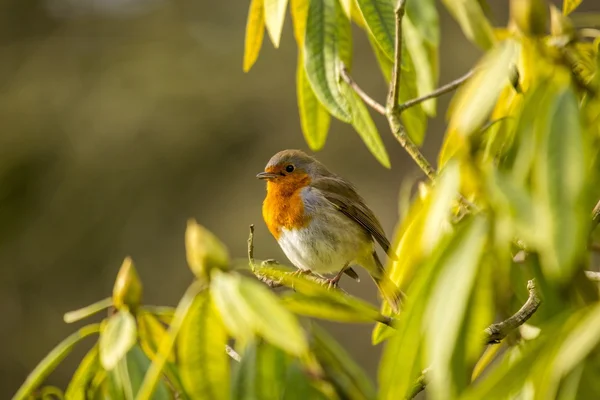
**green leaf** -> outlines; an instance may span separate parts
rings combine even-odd
[[[394,60],[395,26],[395,15],[393,2],[390,0],[357,0],[357,4],[369,31],[375,41],[389,60]]]
[[[127,310],[122,310],[111,316],[101,334],[99,342],[100,361],[103,367],[108,371],[112,370],[116,365],[125,355],[137,341],[137,330],[135,318]]]
[[[126,378],[128,379],[128,383],[131,387],[131,393],[137,394],[142,384],[144,376],[151,365],[151,361],[142,350],[139,345],[134,345],[126,356],[126,363],[122,364]],[[162,378],[158,383],[156,389],[150,399],[157,400],[170,399],[172,398],[165,382]]]
[[[437,323],[455,315],[454,311],[448,316],[442,315],[443,301],[439,297],[440,293],[447,289],[449,277],[452,271],[459,271],[464,274],[467,282],[471,279],[468,275],[477,265],[480,242],[486,238],[482,234],[484,223],[478,219],[472,218],[461,224],[453,234],[443,239],[427,262],[421,265],[415,279],[408,289],[406,302],[397,322],[398,332],[388,340],[382,358],[379,369],[380,399],[397,399],[406,397],[424,368],[430,365],[425,359],[433,357],[441,362],[447,362],[447,356],[439,346],[445,339],[438,337],[444,334],[446,327],[441,331],[435,331]],[[456,300],[446,299],[458,307],[457,322],[462,323],[465,311],[464,296],[456,296]],[[450,339],[457,341],[457,332],[450,333]],[[469,290],[463,286],[458,293],[463,294]],[[450,322],[450,329],[456,329],[456,322]],[[440,375],[434,377],[439,386]],[[436,323],[429,323],[433,317]],[[469,251],[473,245],[473,254]],[[472,281],[464,285],[472,285]]]
[[[306,141],[312,151],[319,151],[325,144],[330,124],[330,115],[326,108],[323,107],[315,95],[306,75],[302,58],[301,52],[299,52],[296,80],[297,92],[297,99],[302,131]]]
[[[337,0],[311,0],[307,20],[305,43],[305,69],[310,83],[317,98],[335,117],[345,122],[350,122],[352,118],[348,105],[340,90],[339,83],[339,63],[342,59],[339,24],[338,14],[343,12]]]
[[[315,355],[325,371],[326,375],[343,394],[342,398],[346,398],[350,400],[357,400],[376,399],[376,392],[373,384],[362,368],[358,365],[353,360],[343,347],[338,344],[326,331],[315,324],[312,324],[312,336],[311,347]]]
[[[492,27],[477,0],[442,0],[444,4],[450,13],[459,24],[463,32],[468,39],[476,44],[481,48],[486,50],[492,47],[495,41]]]
[[[565,281],[570,278],[577,267],[577,261],[585,249],[584,243],[589,219],[586,207],[581,207],[586,201],[586,165],[588,165],[584,143],[584,134],[577,99],[567,84],[557,89],[551,102],[545,110],[545,115],[538,115],[536,122],[536,133],[541,136],[541,142],[536,150],[536,158],[534,170],[534,193],[535,209],[539,217],[537,221],[541,251],[542,268],[547,276],[552,279]]]
[[[226,331],[207,291],[196,297],[184,322],[178,337],[177,348],[178,369],[186,392],[191,398],[214,398],[229,398],[229,360],[225,350],[228,338]]]
[[[92,324],[84,327],[72,334],[61,342],[47,355],[40,362],[28,376],[12,399],[15,400],[25,400],[35,391],[44,380],[72,350],[75,345],[85,338],[96,333],[100,332],[100,324]]]
[[[72,400],[85,400],[89,398],[88,389],[95,375],[101,367],[99,360],[99,352],[98,345],[95,345],[86,355],[80,363],[78,367],[70,381],[65,394],[65,398]]]
[[[296,292],[293,292],[286,295],[282,298],[283,304],[287,309],[297,314],[334,321],[345,322],[369,322],[387,320],[387,318],[383,317],[375,307],[358,299],[351,299],[354,301],[348,301],[340,296],[312,296]]]
[[[420,146],[424,141],[427,124],[427,117],[423,109],[423,105],[419,104],[403,111],[401,115],[401,119],[404,126],[409,137],[416,145]],[[417,86],[417,77],[414,64],[410,55],[406,49],[404,49],[403,62],[403,68],[402,66],[403,76],[400,85],[399,99],[400,103],[419,97],[419,92]]]
[[[70,323],[75,322],[88,317],[97,313],[113,305],[112,299],[113,298],[109,297],[92,304],[77,310],[66,313],[63,318],[66,323]]]
[[[263,0],[251,0],[246,26],[245,46],[243,64],[243,68],[244,72],[248,72],[252,68],[258,57],[262,46],[264,35],[264,5]]]
[[[247,399],[276,400],[281,399],[285,388],[287,368],[291,361],[285,352],[263,341],[252,340],[246,347],[244,354],[240,363],[235,365],[233,375],[232,399]]]
[[[504,42],[483,57],[480,63],[476,73],[459,91],[453,101],[452,107],[453,111],[449,124],[449,131],[456,131],[462,135],[468,136],[479,130],[490,114],[503,88],[510,83],[509,79],[511,68],[518,53],[518,43],[509,40]]]
[[[135,400],[149,400],[158,383],[165,364],[174,347],[177,336],[186,317],[196,297],[205,290],[206,286],[202,281],[194,281],[188,288],[179,302],[167,334],[161,342],[156,356],[153,360],[153,362],[145,376],[137,396]]]
[[[486,240],[487,225],[484,218],[475,218],[464,231],[460,237],[460,241],[455,241],[453,246],[448,249],[436,267],[440,272],[432,291],[425,313],[428,317],[425,330],[428,364],[435,366],[428,375],[428,390],[433,399],[454,398],[467,383],[467,367],[455,353],[466,347],[465,336],[461,334],[463,322],[468,316],[469,302]]]
[[[430,93],[436,89],[438,78],[439,18],[434,0],[420,0],[406,2],[406,14],[403,20],[403,35],[406,47],[412,60],[416,74],[416,85],[419,97]],[[436,103],[435,98],[422,103],[423,110],[430,116],[435,116],[436,112]]]
[[[568,15],[574,11],[582,2],[582,0],[563,0],[563,13],[564,15]]]
[[[269,36],[275,48],[279,47],[280,40],[285,18],[285,14],[287,7],[288,0],[263,0],[264,2],[265,23]]]
[[[387,168],[391,168],[389,157],[386,150],[380,135],[370,115],[368,110],[358,95],[346,82],[342,82],[342,91],[349,104],[352,111],[352,125],[355,129],[369,150],[382,165]]]
[[[263,285],[251,279],[233,273],[229,274],[221,273],[215,270],[211,284],[211,295],[225,325],[233,337],[249,338],[256,334],[293,355],[300,356],[305,355],[308,348],[306,338],[296,318],[283,306],[278,298]]]

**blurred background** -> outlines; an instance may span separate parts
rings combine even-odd
[[[249,1],[237,2],[193,0],[0,0],[0,321],[0,398],[9,398],[41,358],[57,343],[77,327],[63,323],[62,314],[110,295],[117,270],[125,256],[132,255],[143,281],[146,304],[175,305],[193,277],[186,266],[183,240],[186,220],[192,216],[223,239],[234,257],[245,257],[248,224],[256,224],[256,257],[287,261],[261,220],[261,205],[265,192],[264,183],[255,179],[273,153],[286,148],[307,149],[300,130],[295,91],[296,50],[288,14],[281,47],[276,51],[266,39],[258,62],[248,75],[242,72],[244,32]],[[384,118],[374,115],[392,159],[392,170],[386,170],[375,161],[350,126],[333,121],[327,145],[316,156],[331,169],[354,182],[382,222],[390,238],[397,222],[399,189],[403,181],[419,176],[414,164],[389,134]],[[481,53],[465,40],[456,24],[441,7],[441,84],[466,73]],[[332,332],[374,378],[380,349],[370,346],[370,325],[330,325]],[[373,96],[383,101],[386,88],[365,36],[356,29],[354,78]],[[430,122],[424,152],[433,161],[445,130],[444,114],[450,95],[440,99],[438,117]],[[86,347],[82,346],[51,376],[50,383],[64,386]],[[371,301],[377,300],[373,283],[363,274],[361,284],[343,279],[342,287]],[[489,1],[496,25],[505,23],[508,14],[506,0]],[[585,1],[581,11],[595,7]]]

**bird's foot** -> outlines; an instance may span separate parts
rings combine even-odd
[[[312,273],[310,270],[300,269],[295,270],[297,271],[287,272],[292,276],[297,276],[308,275]]]

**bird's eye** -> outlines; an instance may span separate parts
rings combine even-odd
[[[294,166],[292,165],[287,165],[285,169],[288,173],[290,173],[294,171]]]

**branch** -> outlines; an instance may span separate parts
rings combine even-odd
[[[528,281],[527,288],[529,292],[529,296],[526,302],[519,311],[504,321],[489,326],[485,331],[486,336],[485,341],[486,344],[497,344],[503,339],[512,331],[525,323],[537,310],[541,304],[541,300],[537,291],[534,279]]]
[[[456,89],[463,84],[474,75],[474,70],[472,70],[463,76],[452,81],[446,85],[442,86],[430,93],[421,97],[409,100],[399,106],[399,111],[401,112],[409,108],[419,104],[430,99],[439,97],[442,95],[452,91]]]
[[[387,101],[387,108],[389,112],[398,110],[398,106],[401,78],[402,52],[402,43],[403,37],[402,26],[402,22],[405,12],[406,0],[399,0],[395,12],[395,56],[392,74],[392,79]]]
[[[342,63],[341,74],[342,79],[358,94],[358,95],[365,103],[379,113],[385,116],[386,112],[385,107],[372,98],[363,91],[352,78],[349,74],[349,72],[346,67]]]
[[[535,285],[534,279],[528,281],[527,287],[529,292],[529,297],[525,304],[513,315],[504,321],[490,325],[484,332],[485,336],[484,344],[497,344],[503,339],[512,331],[525,323],[537,310],[541,302],[540,298]],[[412,390],[406,398],[410,400],[414,398],[419,393],[424,390],[427,384],[427,375],[430,369],[426,368],[421,374],[413,386]],[[600,272],[597,276],[600,281]],[[587,274],[592,271],[586,271]]]

